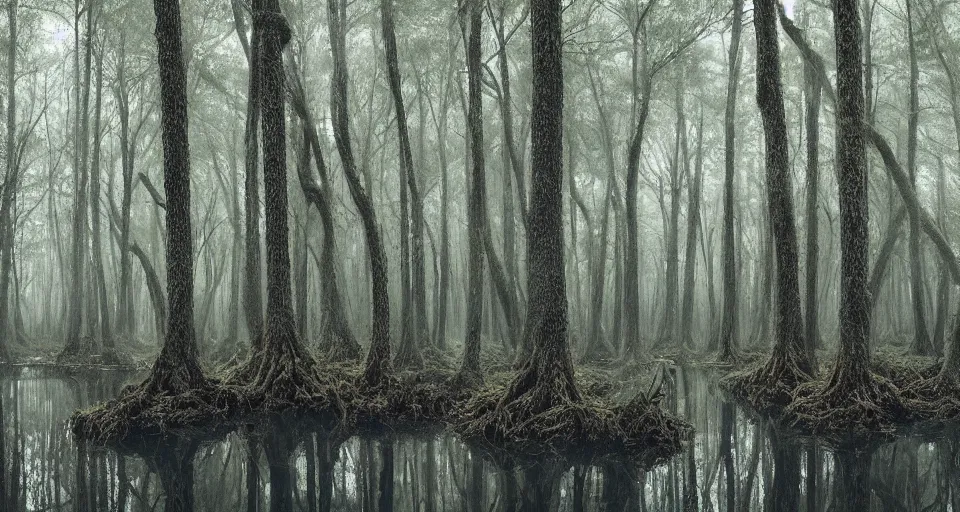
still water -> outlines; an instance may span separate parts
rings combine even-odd
[[[665,404],[693,423],[697,434],[683,453],[654,468],[640,468],[622,461],[596,460],[576,463],[552,458],[507,467],[468,448],[454,437],[400,434],[350,438],[335,447],[312,437],[299,448],[291,466],[295,510],[377,511],[521,511],[531,496],[548,497],[537,509],[564,511],[678,511],[819,510],[960,511],[960,435],[955,430],[933,439],[908,437],[854,452],[833,452],[815,442],[792,440],[755,421],[724,398],[708,370],[671,370]],[[101,373],[54,378],[37,369],[25,369],[2,380],[7,493],[11,498],[0,509],[14,511],[145,511],[162,510],[164,498],[159,479],[144,460],[103,450],[79,450],[66,426],[72,411],[115,394],[126,377]],[[201,447],[195,458],[193,481],[197,511],[266,511],[269,500],[269,476],[265,459],[252,456],[247,439],[233,434],[221,442]],[[89,499],[89,507],[78,507],[82,495]],[[393,459],[393,464],[384,468],[383,459]]]

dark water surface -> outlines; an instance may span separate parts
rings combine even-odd
[[[354,437],[328,451],[323,441],[298,447],[291,469],[294,486],[294,510],[329,510],[470,511],[558,510],[563,511],[797,510],[960,511],[960,437],[955,430],[936,439],[905,438],[856,452],[834,452],[811,441],[790,440],[751,420],[716,388],[716,378],[701,370],[671,371],[665,403],[695,426],[697,435],[684,452],[665,463],[645,470],[623,461],[596,460],[585,466],[551,458],[528,463],[521,467],[501,467],[450,436],[387,435],[374,438]],[[79,451],[66,426],[71,412],[116,393],[124,377],[100,373],[71,377],[51,377],[36,369],[23,369],[18,376],[3,379],[3,414],[9,495],[20,497],[0,506],[0,510],[162,511],[164,498],[159,478],[142,459],[102,450]],[[251,459],[248,442],[236,434],[219,443],[201,447],[196,455],[193,481],[197,511],[267,511],[269,501],[269,472],[264,458]],[[260,495],[255,509],[248,508],[248,492]],[[89,499],[89,508],[79,508],[81,495]],[[393,465],[384,469],[383,458],[393,458]],[[333,487],[329,497],[321,489]],[[308,465],[308,453],[317,457]]]

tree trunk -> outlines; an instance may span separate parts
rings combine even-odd
[[[561,40],[561,8],[559,0],[531,0],[531,20],[533,91],[531,126],[532,132],[532,161],[531,194],[527,220],[528,296],[527,318],[524,330],[524,345],[532,348],[532,352],[509,387],[502,403],[510,403],[525,395],[530,397],[524,401],[530,408],[522,414],[538,414],[556,405],[580,401],[581,397],[573,378],[573,367],[568,340],[567,302],[563,248],[563,177],[562,154],[563,83]]]
[[[720,337],[720,353],[718,357],[720,361],[732,361],[737,346],[738,328],[737,290],[738,286],[735,257],[734,228],[734,183],[736,171],[735,147],[736,115],[736,108],[741,60],[740,55],[740,46],[744,0],[733,0],[732,21],[732,34],[728,53],[727,90],[724,123],[725,153],[725,164],[723,204],[722,264],[724,304],[722,314]]]
[[[433,111],[431,102],[431,110],[437,130],[437,136],[438,154],[440,162],[440,208],[441,222],[438,291],[438,295],[435,305],[435,322],[434,337],[438,350],[445,351],[447,343],[446,336],[450,283],[450,261],[449,194],[449,167],[447,158],[446,147],[447,122],[449,107],[450,88],[453,81],[454,61],[450,55],[440,108],[439,120]]]
[[[411,149],[405,108],[402,96],[393,11],[393,0],[381,0],[381,21],[387,65],[387,75],[397,117],[398,134],[400,146],[401,174],[409,189],[411,213],[410,266],[411,274],[404,274],[403,283],[410,282],[410,289],[405,291],[408,301],[408,307],[402,314],[405,334],[398,349],[395,364],[401,368],[419,368],[423,363],[420,351],[420,345],[428,333],[419,331],[425,323],[426,309],[423,202],[417,183]],[[404,247],[408,242],[405,238],[400,247]]]
[[[920,243],[920,223],[917,215],[910,218],[909,250],[911,279],[911,299],[915,331],[910,350],[914,355],[929,355],[933,354],[932,345],[926,323],[926,310],[924,302],[922,256]],[[908,2],[906,6],[908,35],[907,39],[910,71],[907,151],[907,168],[912,189],[916,192],[917,142],[919,118],[919,92],[918,88],[919,70],[917,59],[912,6]]]
[[[135,141],[131,140],[129,95],[126,77],[125,34],[121,31],[116,70],[117,75],[115,92],[120,128],[121,173],[122,177],[121,204],[119,226],[120,274],[117,299],[117,331],[120,336],[130,337],[135,333],[134,305],[131,280],[132,276],[132,266],[130,248],[130,227],[134,169]]]
[[[805,116],[807,137],[806,146],[807,167],[806,172],[806,199],[805,212],[807,223],[806,235],[805,334],[806,352],[811,365],[811,370],[816,373],[816,349],[820,342],[818,312],[819,228],[819,122],[821,91],[820,83],[812,75],[813,71],[807,63],[804,68],[806,87]]]
[[[687,349],[694,350],[692,334],[694,297],[695,288],[697,236],[700,230],[700,208],[703,173],[703,115],[701,111],[697,135],[697,143],[695,168],[693,178],[688,177],[688,205],[686,241],[685,245],[683,297],[682,304],[680,326],[681,331],[680,340]]]
[[[483,309],[484,263],[483,245],[486,228],[486,191],[482,115],[481,77],[482,3],[478,0],[469,3],[469,33],[466,50],[467,54],[469,108],[467,121],[471,140],[470,144],[472,161],[470,177],[468,208],[468,225],[469,239],[467,309],[466,332],[462,362],[457,378],[461,386],[477,386],[483,383],[483,377],[480,366],[480,333]]]
[[[14,0],[7,5],[9,36],[7,62],[7,103],[5,148],[6,146],[5,171],[2,194],[0,198],[0,362],[7,362],[11,360],[7,345],[9,334],[9,289],[11,268],[13,264],[14,238],[15,222],[11,213],[15,190],[18,185],[18,172],[14,153],[16,126],[16,86],[17,14],[18,2]],[[5,503],[2,490],[0,490],[0,503]],[[4,471],[4,466],[0,466],[0,472]]]
[[[68,310],[65,347],[57,358],[62,361],[75,361],[77,357],[87,353],[90,347],[84,346],[83,335],[85,277],[87,219],[87,209],[89,174],[88,160],[89,144],[89,121],[88,117],[91,75],[93,16],[93,9],[87,8],[83,55],[84,59],[83,78],[81,83],[79,18],[82,14],[77,1],[75,36],[76,53],[74,62],[77,82],[76,101],[76,124],[74,165],[76,189],[73,222],[73,234],[71,256],[71,279],[70,302]]]
[[[644,70],[643,84],[637,122],[630,143],[627,160],[626,199],[625,204],[626,236],[624,252],[624,296],[623,303],[625,323],[623,337],[623,343],[626,348],[625,353],[632,357],[639,353],[641,343],[640,339],[639,266],[637,203],[640,160],[645,125],[649,112],[650,97],[652,90],[651,81]]]
[[[148,255],[134,242],[128,250],[136,256],[140,262],[145,275],[149,296],[154,310],[155,324],[159,338],[165,338],[167,316],[166,307],[166,300],[161,283],[152,264],[150,262]]]
[[[160,81],[161,119],[163,153],[164,189],[167,202],[165,211],[168,311],[165,341],[148,380],[148,391],[180,393],[200,386],[205,380],[199,364],[193,318],[193,251],[190,206],[190,166],[186,88],[186,72],[182,50],[179,0],[154,0]]]
[[[670,166],[669,186],[670,206],[667,223],[664,235],[665,241],[666,278],[663,317],[657,342],[658,347],[675,345],[678,325],[678,307],[679,257],[679,226],[680,204],[682,192],[682,183],[689,169],[686,130],[686,119],[684,111],[682,70],[676,86],[676,108],[677,112],[674,156]]]
[[[371,269],[372,293],[372,339],[362,379],[367,386],[378,386],[391,371],[390,348],[390,309],[389,304],[387,263],[372,202],[363,187],[350,144],[347,94],[346,41],[346,3],[342,0],[328,0],[328,15],[331,37],[331,48],[334,64],[332,78],[331,109],[334,135],[350,192],[363,223]]]
[[[840,327],[840,344],[836,364],[825,393],[835,392],[849,394],[851,390],[861,389],[871,381],[869,345],[871,321],[867,271],[869,240],[868,207],[864,123],[864,94],[862,88],[861,29],[857,5],[854,0],[835,0],[834,12],[837,64],[837,146],[840,199],[841,252]]]
[[[757,100],[764,123],[766,154],[766,187],[769,215],[775,247],[776,275],[776,341],[771,359],[760,375],[766,374],[777,382],[783,379],[798,379],[810,374],[810,364],[805,349],[799,287],[799,261],[788,153],[789,144],[785,117],[778,42],[776,4],[774,0],[758,0],[755,4],[754,20],[757,36]],[[795,380],[784,384],[788,386],[796,384]]]
[[[244,203],[245,219],[245,273],[248,278],[244,280],[243,297],[243,304],[247,329],[251,348],[255,349],[261,346],[263,327],[263,309],[261,287],[261,262],[262,258],[260,242],[259,156],[258,133],[260,123],[261,69],[260,63],[262,51],[260,34],[254,29],[251,34],[249,60],[249,74],[246,120],[244,137],[245,155]],[[262,0],[253,0],[252,12],[260,12]]]
[[[101,239],[100,192],[101,115],[103,78],[103,57],[101,49],[97,56],[97,85],[95,98],[93,136],[93,156],[91,165],[90,190],[90,204],[92,247],[92,254],[95,271],[95,284],[98,298],[100,321],[100,336],[104,355],[109,361],[113,360],[115,346],[111,326],[106,287],[106,279],[102,254]]]
[[[304,147],[301,156],[305,161],[297,168],[303,172],[298,173],[299,183],[307,201],[315,206],[320,214],[323,232],[323,241],[320,262],[324,293],[321,299],[324,307],[323,346],[327,346],[327,358],[332,361],[356,360],[360,358],[361,348],[351,330],[343,307],[340,289],[337,279],[336,247],[330,187],[326,165],[321,153],[320,140],[313,117],[308,107],[300,75],[294,73],[289,88],[292,106],[303,122]],[[309,156],[311,149],[320,179],[319,187],[314,181],[309,170]]]

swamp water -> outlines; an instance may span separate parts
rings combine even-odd
[[[663,404],[693,423],[697,434],[682,453],[655,467],[644,470],[622,461],[600,460],[571,462],[549,457],[505,468],[467,447],[452,435],[386,435],[352,438],[329,450],[319,438],[310,449],[302,442],[291,464],[295,511],[333,510],[472,511],[556,510],[560,511],[825,510],[960,511],[960,433],[954,430],[933,439],[906,437],[856,452],[834,452],[812,441],[789,440],[752,420],[717,389],[716,376],[705,370],[669,371]],[[78,448],[66,425],[73,411],[116,394],[127,377],[106,372],[53,377],[29,367],[3,379],[2,397],[8,497],[0,510],[19,511],[162,511],[164,498],[159,479],[142,459],[109,451]],[[269,475],[264,457],[252,460],[248,440],[233,433],[221,442],[200,447],[194,460],[193,482],[196,511],[267,511],[269,502]],[[247,507],[251,490],[258,497],[254,508]],[[317,461],[308,465],[308,453]],[[394,461],[385,469],[383,459]]]

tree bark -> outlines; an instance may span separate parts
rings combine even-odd
[[[917,215],[910,218],[909,250],[911,281],[911,299],[915,332],[909,351],[916,355],[930,355],[934,352],[926,323],[926,313],[923,280],[922,257],[920,241],[920,223]],[[907,39],[910,71],[907,153],[907,168],[909,175],[911,188],[916,192],[916,170],[918,126],[919,122],[919,93],[918,86],[919,76],[914,29],[913,10],[909,2],[906,5],[908,35]]]
[[[131,280],[132,270],[130,247],[130,217],[132,198],[135,154],[135,134],[131,138],[129,94],[126,76],[126,67],[125,34],[121,31],[118,54],[116,87],[115,92],[120,128],[121,173],[122,177],[121,204],[119,223],[120,274],[117,298],[117,333],[121,336],[130,337],[135,332],[134,309]]]
[[[3,182],[3,192],[0,198],[0,361],[7,362],[11,360],[7,344],[8,335],[10,331],[9,318],[9,295],[10,273],[14,256],[14,235],[15,223],[11,214],[15,191],[18,185],[18,171],[14,154],[16,126],[16,80],[17,16],[18,2],[14,0],[7,5],[9,37],[7,57],[7,91],[5,176]],[[5,503],[2,489],[0,491],[0,503]],[[5,466],[0,465],[0,471],[4,470]]]
[[[502,403],[509,403],[529,393],[530,409],[524,414],[537,414],[559,404],[579,402],[581,397],[573,378],[573,366],[568,340],[567,303],[563,247],[563,178],[562,151],[563,89],[561,21],[560,0],[531,0],[531,26],[533,89],[531,127],[533,136],[531,190],[527,224],[528,284],[528,311],[524,333],[524,345],[532,347],[532,351],[508,389]]]
[[[76,189],[73,222],[73,234],[71,256],[71,282],[65,346],[59,355],[57,360],[66,361],[73,360],[89,351],[90,347],[84,345],[82,338],[84,323],[83,309],[85,304],[83,300],[86,280],[85,268],[87,241],[87,210],[89,175],[88,159],[89,151],[89,121],[88,117],[91,75],[93,16],[93,9],[87,7],[83,54],[84,66],[81,82],[79,20],[83,13],[79,8],[79,0],[76,5],[75,37],[76,53],[74,62],[77,82],[76,101],[76,123],[74,164]]]
[[[723,203],[723,227],[722,242],[723,306],[720,334],[720,353],[718,357],[720,361],[730,361],[734,358],[738,334],[737,281],[735,255],[734,228],[734,182],[736,173],[735,144],[737,95],[741,62],[740,55],[740,46],[744,0],[733,0],[731,40],[728,53],[727,90],[724,120],[725,160]]]
[[[680,340],[687,349],[694,350],[692,335],[693,323],[693,313],[696,270],[696,257],[697,237],[700,230],[700,208],[703,173],[703,114],[701,110],[697,136],[696,161],[694,167],[694,174],[692,178],[688,177],[688,206],[684,266],[683,294],[680,324]]]
[[[834,0],[834,18],[837,64],[837,129],[838,180],[840,204],[841,246],[840,345],[836,364],[825,393],[833,391],[844,393],[866,386],[872,379],[869,373],[870,356],[869,345],[871,318],[867,271],[869,242],[868,207],[869,203],[867,186],[864,119],[864,96],[862,85],[861,27],[856,0]]]
[[[819,228],[819,119],[821,95],[822,90],[818,81],[812,75],[813,71],[808,63],[804,68],[806,88],[805,115],[807,139],[806,144],[806,155],[807,159],[806,178],[807,184],[805,213],[807,222],[806,237],[805,334],[806,352],[811,365],[811,370],[816,372],[816,349],[820,342],[818,312]]]
[[[328,0],[328,15],[331,38],[331,48],[334,64],[332,79],[331,106],[334,135],[350,192],[363,223],[371,269],[372,293],[372,339],[362,380],[366,386],[379,386],[391,371],[390,346],[390,309],[389,304],[387,263],[372,202],[363,187],[350,144],[347,92],[346,42],[345,38],[346,4],[343,0]]]
[[[93,154],[91,166],[90,189],[90,202],[92,255],[96,279],[96,288],[99,306],[100,324],[100,336],[104,355],[109,359],[113,360],[115,345],[111,325],[106,287],[106,278],[103,261],[101,241],[100,189],[101,123],[101,116],[103,77],[103,56],[102,50],[97,53],[96,63],[97,74],[97,84],[95,96],[93,136]]]
[[[205,381],[199,364],[193,317],[193,252],[190,207],[190,166],[186,88],[186,71],[182,52],[180,11],[179,0],[154,0],[160,76],[161,120],[163,153],[164,189],[167,202],[165,211],[168,311],[165,341],[148,380],[148,391],[179,393],[201,386]]]
[[[248,61],[250,70],[249,72],[247,113],[244,138],[245,154],[244,204],[245,218],[245,273],[247,277],[244,282],[243,295],[243,303],[248,334],[252,350],[261,347],[263,328],[263,308],[261,288],[261,263],[262,257],[260,243],[259,157],[258,134],[260,122],[261,70],[261,35],[254,29],[251,34],[250,49]],[[262,0],[252,0],[252,12],[259,12],[262,8]]]
[[[149,295],[154,311],[155,323],[158,335],[161,339],[165,338],[167,316],[166,309],[166,298],[163,291],[163,288],[154,268],[150,261],[148,256],[135,241],[128,250],[138,258],[144,272]]]
[[[787,360],[801,372],[809,375],[811,367],[805,349],[799,287],[799,256],[788,154],[789,143],[785,118],[783,91],[781,81],[776,5],[774,0],[758,0],[755,4],[754,22],[757,34],[757,100],[764,123],[766,154],[766,189],[771,228],[775,246],[776,276],[776,341],[768,370]]]
[[[411,231],[410,246],[410,274],[405,274],[403,280],[405,284],[409,278],[410,289],[405,291],[409,300],[408,309],[402,313],[405,333],[398,348],[395,363],[399,368],[419,368],[423,363],[419,347],[428,333],[424,332],[426,320],[426,303],[424,237],[423,202],[419,189],[414,168],[405,108],[402,96],[393,11],[393,0],[381,0],[381,21],[387,65],[387,74],[397,120],[400,149],[401,175],[410,194]],[[403,240],[402,248],[408,241]]]
[[[308,107],[300,75],[294,74],[289,87],[293,107],[303,122],[303,131],[304,145],[302,157],[305,161],[297,168],[303,170],[298,176],[300,186],[308,203],[313,204],[320,214],[323,232],[323,244],[321,250],[321,274],[324,280],[322,301],[324,306],[323,346],[327,347],[327,356],[332,361],[356,360],[360,358],[361,348],[351,330],[343,307],[340,289],[337,279],[336,247],[330,185],[326,166],[321,151],[320,140],[312,114]],[[313,179],[309,170],[309,156],[311,149],[320,179],[319,186]]]
[[[474,386],[482,384],[483,376],[480,367],[481,322],[483,315],[484,260],[483,247],[486,228],[486,191],[482,115],[482,102],[480,76],[481,71],[482,11],[483,3],[479,0],[473,0],[469,5],[469,34],[466,47],[467,55],[469,108],[467,122],[471,140],[470,146],[472,162],[469,187],[468,212],[469,251],[468,260],[468,281],[464,351],[461,366],[457,378],[461,385]]]

